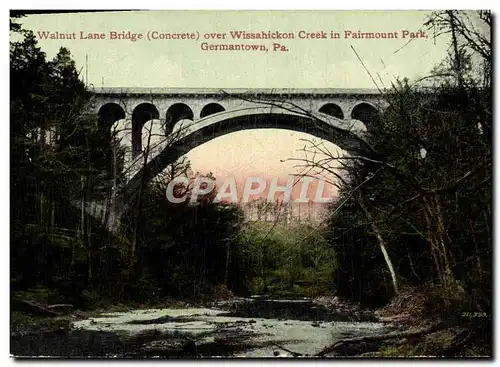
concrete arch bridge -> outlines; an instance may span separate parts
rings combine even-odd
[[[99,125],[115,144],[119,144],[125,150],[126,184],[115,192],[112,199],[112,223],[116,222],[134,199],[142,180],[150,181],[172,163],[192,149],[215,138],[232,132],[250,129],[275,128],[304,132],[332,142],[349,153],[363,148],[363,133],[376,123],[378,115],[387,105],[382,96],[377,90],[365,89],[192,89],[166,88],[96,88],[94,92],[94,111],[99,117]],[[96,205],[92,211],[102,211],[102,206]]]

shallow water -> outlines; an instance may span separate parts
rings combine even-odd
[[[323,308],[314,306],[307,300],[262,300],[248,299],[234,302],[224,302],[216,304],[209,308],[159,309],[136,310],[125,312],[104,313],[96,317],[74,322],[69,333],[60,335],[56,333],[13,337],[11,343],[11,352],[18,356],[97,357],[144,358],[228,357],[292,357],[288,350],[305,355],[313,355],[325,347],[343,338],[378,334],[391,331],[388,327],[380,323],[368,321],[338,321],[346,318]]]

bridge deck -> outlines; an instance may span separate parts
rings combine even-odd
[[[329,88],[256,88],[258,89],[246,88],[160,88],[138,87],[133,88],[127,87],[97,87],[92,89],[93,93],[99,96],[121,95],[122,96],[127,95],[131,96],[136,95],[177,96],[175,95],[194,95],[198,96],[209,95],[220,95],[225,93],[239,95],[280,95],[309,96],[314,95],[318,96],[361,95],[372,95],[376,96],[382,94],[376,89],[351,89]]]

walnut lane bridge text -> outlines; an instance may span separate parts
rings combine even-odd
[[[36,31],[39,40],[59,40],[63,39],[76,40],[124,40],[134,42],[140,40],[148,40],[150,41],[161,40],[173,41],[178,40],[189,40],[193,41],[206,40],[226,40],[230,39],[247,40],[288,40],[292,39],[307,40],[338,39],[410,39],[414,38],[427,39],[428,37],[425,31],[398,30],[379,32],[370,32],[358,30],[344,30],[340,32],[332,31],[307,31],[303,30],[296,32],[266,31],[255,32],[243,31],[216,32],[200,33],[199,31],[185,32],[166,32],[155,30],[150,30],[145,33],[128,30],[103,32],[89,32],[81,30],[77,32],[45,31]]]

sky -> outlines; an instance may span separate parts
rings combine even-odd
[[[354,46],[368,69],[374,74],[378,72],[388,84],[395,77],[410,77],[427,74],[433,65],[441,60],[444,54],[444,40],[434,40],[431,33],[427,39],[414,39],[408,44],[409,38],[401,38],[403,29],[415,32],[421,29],[429,12],[419,11],[141,11],[123,12],[31,15],[22,20],[25,27],[33,30],[66,33],[103,33],[128,31],[145,34],[149,31],[163,33],[198,32],[202,40],[140,40],[136,41],[103,39],[40,40],[43,49],[50,58],[56,54],[60,46],[69,47],[79,68],[84,67],[87,54],[89,83],[99,86],[113,86],[139,86],[206,87],[227,88],[236,87],[257,88],[262,87],[331,88],[374,88],[373,83],[350,46]],[[297,34],[295,39],[281,42],[289,48],[289,52],[251,53],[226,53],[200,50],[205,33],[228,33],[235,30],[245,30],[251,32],[266,30],[285,32],[343,32],[347,30],[367,32],[399,32],[400,39],[299,39]],[[225,42],[217,39],[206,42],[217,44]],[[406,44],[402,51],[397,51]]]
[[[447,39],[434,38],[432,33],[420,34],[429,11],[293,11],[157,11],[32,15],[22,19],[24,28],[33,30],[40,38],[42,32],[74,34],[76,39],[39,39],[39,43],[49,58],[53,57],[61,46],[68,47],[83,77],[88,74],[87,84],[110,87],[281,88],[375,88],[374,82],[366,70],[375,78],[380,87],[387,86],[398,77],[417,78],[428,74],[431,69],[445,57]],[[297,162],[289,159],[303,157],[304,139],[312,139],[309,135],[291,131],[265,129],[239,132],[219,137],[192,150],[188,155],[195,171],[206,172],[210,171],[222,179],[232,174],[240,180],[247,176],[282,177],[299,172]],[[258,33],[262,31],[294,33],[295,39],[263,40],[243,40],[231,39],[231,30]],[[269,52],[226,52],[201,50],[204,42],[208,45],[231,44],[265,44]],[[199,39],[148,40],[147,36],[179,34],[195,34]],[[364,33],[395,34],[396,38],[361,39],[351,37],[359,32]],[[143,40],[111,39],[111,32],[142,34]],[[104,34],[105,39],[88,39],[88,33]],[[285,47],[287,51],[272,51],[273,42]],[[324,142],[332,152],[338,148],[332,143]],[[317,38],[324,36],[330,37],[331,32],[339,34],[340,38]],[[421,37],[409,38],[410,32]],[[80,32],[87,38],[81,39]],[[346,31],[351,33],[345,38]]]

